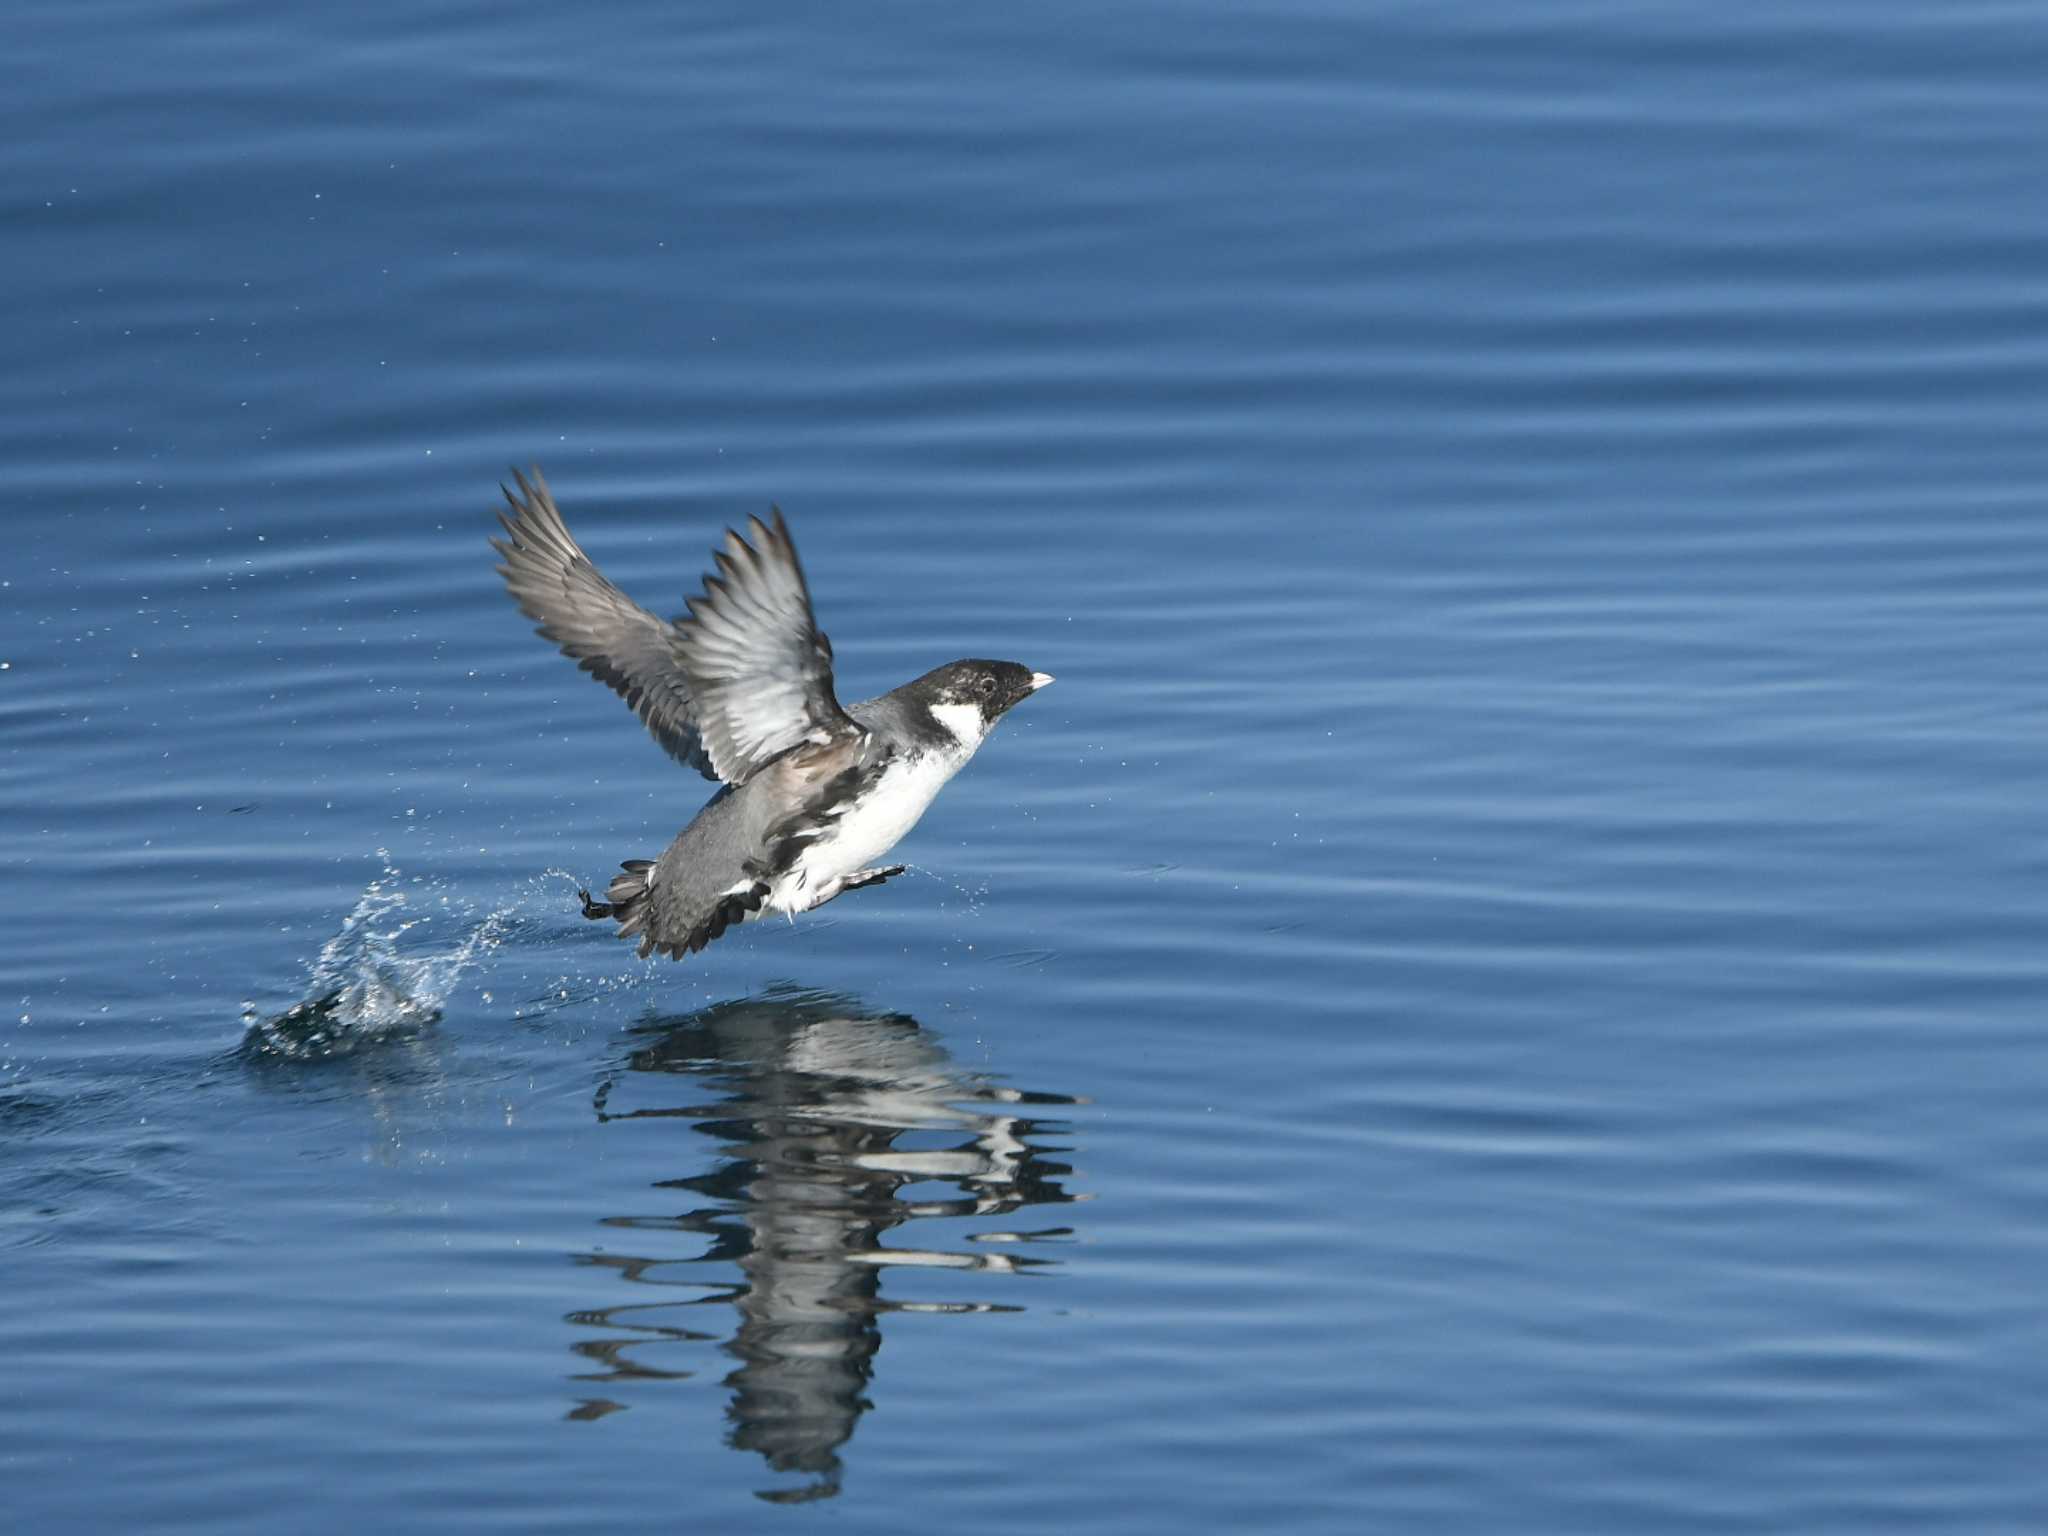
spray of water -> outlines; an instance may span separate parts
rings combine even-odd
[[[513,913],[511,906],[491,911],[479,920],[457,913],[458,930],[450,934],[446,899],[427,908],[415,907],[401,872],[381,849],[382,873],[369,883],[337,932],[325,942],[310,966],[303,998],[282,1012],[264,1018],[252,1004],[244,1004],[247,1048],[267,1055],[301,1059],[320,1059],[349,1054],[374,1040],[431,1025],[462,974],[503,940]]]

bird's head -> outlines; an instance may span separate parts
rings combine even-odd
[[[935,720],[967,749],[976,746],[999,718],[1021,700],[1054,681],[1053,677],[1006,660],[962,659],[933,670],[912,686]]]

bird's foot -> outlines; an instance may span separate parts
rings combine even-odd
[[[578,896],[581,902],[581,914],[587,919],[602,919],[612,917],[615,909],[611,904],[594,901],[588,889],[579,889]]]
[[[856,871],[844,878],[840,888],[842,892],[879,884],[906,871],[907,866],[899,864],[890,866]]]

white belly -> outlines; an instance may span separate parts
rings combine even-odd
[[[831,828],[811,843],[769,894],[767,906],[791,913],[806,910],[837,893],[839,882],[847,875],[872,866],[914,826],[940,790],[965,761],[948,754],[933,753],[891,764],[869,794],[835,819]]]

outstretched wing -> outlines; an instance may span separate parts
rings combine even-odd
[[[702,736],[689,684],[675,657],[675,626],[631,601],[601,574],[569,533],[537,467],[529,478],[514,471],[517,492],[503,487],[512,515],[499,514],[508,537],[490,541],[505,561],[497,568],[522,612],[537,622],[539,632],[626,700],[666,752],[712,779],[718,776]]]
[[[834,697],[830,645],[815,625],[806,584],[791,537],[779,509],[772,510],[772,526],[750,517],[751,544],[731,529],[715,556],[718,568],[674,628],[673,651],[693,703],[693,716],[718,778],[740,785],[768,762],[802,741],[823,742],[859,730]]]

